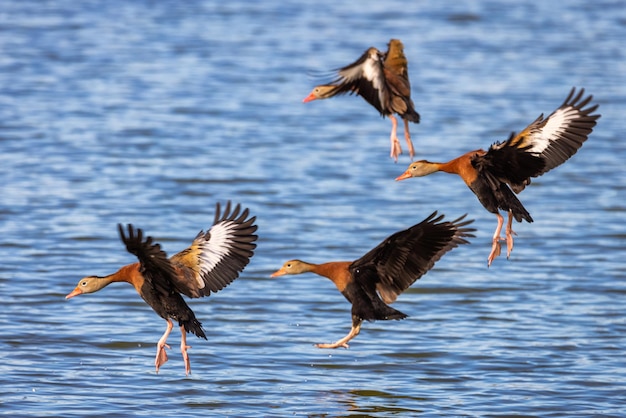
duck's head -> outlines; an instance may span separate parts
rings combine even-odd
[[[102,277],[92,276],[87,276],[89,277],[82,278],[72,292],[68,294],[65,298],[68,299],[81,294],[93,293],[101,289],[111,282]]]
[[[282,267],[278,270],[276,272],[272,273],[270,277],[277,277],[285,275],[295,275],[305,273],[311,271],[311,264],[307,263],[300,260],[290,260],[285,262]]]
[[[420,160],[410,164],[406,171],[395,179],[397,181],[403,180],[414,177],[422,177],[433,173],[439,170],[438,165],[434,163],[424,160]]]

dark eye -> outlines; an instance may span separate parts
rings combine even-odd
[[[87,285],[87,281],[83,281],[82,283],[81,281],[81,286],[86,286]]]

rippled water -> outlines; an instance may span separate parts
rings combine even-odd
[[[620,1],[505,2],[491,1],[443,2],[270,2],[30,1],[0,2],[0,290],[3,300],[0,334],[0,413],[13,416],[343,416],[626,416],[625,195],[624,115],[626,110],[626,10]],[[458,178],[442,175],[398,183],[392,181],[410,162],[405,154],[397,165],[388,158],[389,123],[360,99],[351,97],[301,104],[320,74],[350,62],[370,45],[384,49],[390,37],[403,39],[410,67],[414,99],[423,123],[412,126],[418,157],[443,161],[501,139],[559,105],[573,86],[584,87],[597,98],[602,116],[589,141],[570,162],[534,182],[521,197],[536,222],[517,225],[518,238],[510,261],[500,257],[489,270],[485,265],[495,222]],[[198,231],[213,222],[215,201],[242,201],[259,219],[258,251],[243,275],[222,293],[189,302],[206,329],[210,341],[193,339],[190,354],[193,374],[186,378],[178,349],[179,334],[172,333],[170,360],[157,376],[153,369],[154,349],[165,325],[126,284],[116,284],[98,293],[66,301],[64,297],[85,274],[105,275],[134,260],[117,238],[116,223],[132,222],[154,236],[170,254],[187,246]],[[393,232],[418,222],[436,209],[453,218],[467,211],[479,230],[471,245],[454,250],[395,303],[411,317],[403,321],[367,323],[348,350],[319,350],[312,343],[335,341],[350,327],[349,306],[328,280],[314,276],[268,278],[286,259],[297,257],[316,262],[357,258]]]

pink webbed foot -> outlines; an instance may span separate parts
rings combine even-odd
[[[186,332],[184,328],[185,327],[181,327],[181,346],[180,346],[183,359],[185,367],[185,372],[186,376],[190,375],[191,374],[191,370],[189,357],[187,351],[188,349],[192,348],[192,347],[186,344]]]
[[[514,245],[514,241],[513,236],[518,234],[516,234],[513,230],[511,230],[506,234],[507,252],[507,259],[509,259],[511,253]]]
[[[348,342],[359,334],[361,326],[361,321],[359,318],[353,325],[350,331],[346,336],[339,340],[334,343],[322,343],[314,345],[318,348],[329,348],[333,349],[335,348],[342,347],[348,349],[349,347]]]
[[[328,348],[332,349],[342,347],[348,350],[349,346],[347,343],[343,342],[343,343],[338,342],[336,343],[321,343],[315,344],[315,347],[320,348]]]
[[[160,339],[157,344],[157,351],[155,359],[155,365],[156,373],[158,373],[160,368],[164,363],[168,361],[167,352],[166,354],[165,348],[170,349],[170,346],[166,344],[167,339],[173,327],[173,323],[168,319],[166,319],[167,325],[166,329],[164,333]]]
[[[514,240],[512,236],[517,235],[512,229],[512,222],[513,218],[511,213],[509,213],[509,216],[506,229],[505,232],[507,247],[507,259],[509,259],[511,253],[514,245]]]
[[[388,115],[392,123],[392,130],[390,135],[391,149],[390,156],[396,163],[399,155],[402,154],[402,149],[399,141],[397,137],[397,118],[393,115]]]
[[[162,344],[158,344],[157,347],[157,352],[155,360],[155,365],[156,373],[158,373],[161,366],[167,362],[168,361],[168,357],[166,352],[166,348],[170,350],[170,346],[164,343]]]
[[[489,268],[494,259],[498,257],[501,253],[501,245],[500,240],[502,239],[498,237],[493,240],[492,248],[490,254],[488,258],[488,266]]]
[[[411,138],[409,129],[408,120],[404,119],[404,134],[406,142],[408,147],[408,151],[411,161],[413,161],[415,153],[413,144]]]
[[[498,222],[497,226],[492,239],[493,239],[491,252],[488,258],[488,268],[495,258],[501,254],[501,246],[500,242],[502,239],[500,235],[504,220],[504,219],[498,212],[496,215]]]
[[[181,346],[181,350],[185,366],[185,373],[187,376],[191,374],[191,370],[189,357],[186,350],[191,348],[191,346],[186,346],[185,344],[184,348],[182,347]]]
[[[398,156],[402,154],[402,149],[399,141],[396,136],[396,138],[391,138],[391,147],[390,156],[396,163],[398,160]]]

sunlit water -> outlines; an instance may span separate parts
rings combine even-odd
[[[0,290],[3,302],[0,317],[0,413],[12,416],[340,416],[626,416],[625,162],[624,119],[626,112],[626,9],[621,1],[505,2],[271,2],[87,2],[0,2]],[[411,126],[419,158],[443,161],[503,138],[560,105],[572,86],[585,87],[600,105],[601,118],[589,141],[571,161],[536,181],[520,196],[536,222],[515,225],[518,236],[511,260],[501,257],[487,270],[486,263],[495,222],[458,178],[442,174],[398,183],[392,181],[410,162],[405,154],[396,165],[388,157],[390,123],[359,98],[349,97],[303,104],[301,100],[328,70],[347,64],[372,45],[383,49],[391,37],[402,38],[409,61],[413,95],[423,123]],[[153,368],[155,344],[166,325],[127,285],[117,284],[93,295],[64,300],[81,276],[107,274],[134,260],[119,241],[115,224],[131,222],[155,237],[170,254],[187,246],[198,231],[211,226],[216,202],[230,199],[245,204],[258,219],[258,251],[241,277],[227,289],[206,299],[190,301],[210,340],[191,339],[192,376],[185,377],[176,332],[172,333],[170,359],[157,376]],[[314,276],[268,278],[286,259],[296,257],[315,262],[357,258],[392,233],[420,221],[436,209],[453,218],[467,212],[479,230],[471,245],[453,250],[393,305],[411,316],[403,321],[366,323],[349,350],[319,350],[313,343],[335,341],[350,329],[350,306],[328,280]]]

